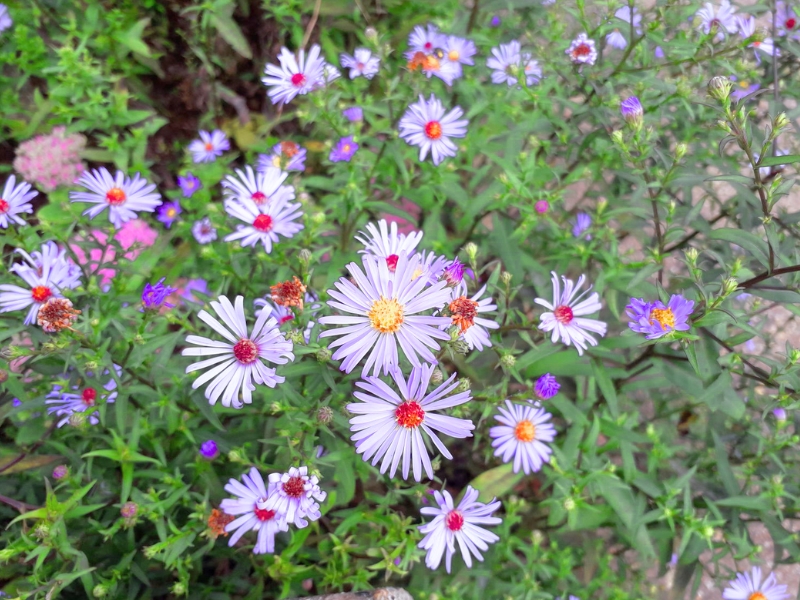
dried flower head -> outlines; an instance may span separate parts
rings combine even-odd
[[[209,529],[207,534],[213,539],[215,539],[221,535],[227,537],[228,533],[225,529],[226,526],[237,518],[233,515],[229,515],[215,508],[211,512],[210,516],[208,517],[207,524]]]
[[[52,297],[48,300],[40,307],[37,318],[37,322],[45,332],[54,333],[70,327],[77,318],[81,311],[73,308],[73,304],[69,299]]]
[[[293,280],[288,280],[274,285],[270,287],[272,301],[276,304],[287,307],[296,306],[301,310],[303,309],[303,304],[306,287],[297,276],[293,276]]]

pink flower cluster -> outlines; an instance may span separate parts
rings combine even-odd
[[[46,192],[51,192],[60,185],[71,185],[85,171],[85,166],[81,160],[81,154],[86,144],[86,138],[79,134],[67,134],[65,127],[57,127],[48,135],[40,135],[21,144],[16,151],[17,156],[13,164],[16,171],[22,175],[25,180],[34,183],[42,190]]]

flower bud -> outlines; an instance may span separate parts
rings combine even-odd
[[[676,161],[680,161],[686,154],[688,148],[685,143],[678,143],[676,147],[675,152]]]
[[[699,255],[697,248],[689,248],[684,252],[687,260],[691,265],[695,265]]]
[[[208,460],[212,460],[216,459],[219,455],[219,451],[218,446],[214,440],[207,440],[206,442],[202,443],[199,449],[199,453],[204,459]]]
[[[565,510],[569,512],[573,511],[576,507],[576,503],[574,499],[570,497],[567,497],[563,502],[563,506]]]
[[[470,390],[471,383],[468,377],[461,377],[458,381],[457,393],[465,392]]]
[[[323,364],[328,362],[331,360],[332,352],[327,348],[320,348],[316,353],[316,357],[317,361]]]
[[[435,368],[431,376],[431,383],[435,385],[441,384],[443,380],[443,374],[441,370],[437,368]]]
[[[59,480],[65,479],[69,473],[68,467],[65,465],[58,465],[53,469],[52,476],[54,479]]]
[[[620,103],[620,111],[623,118],[632,129],[637,130],[641,128],[643,123],[643,116],[644,112],[640,100],[635,96],[631,96]]]
[[[718,100],[721,101],[727,100],[731,92],[732,84],[729,78],[720,76],[716,76],[710,80],[707,86],[707,90],[709,95]]]
[[[469,344],[465,340],[461,339],[457,339],[451,343],[451,347],[456,354],[465,355],[470,351]]]
[[[140,334],[136,334],[135,336],[134,334],[133,340],[132,340],[135,345],[144,345],[145,341],[144,337]]]
[[[624,148],[624,139],[622,131],[616,130],[611,134],[612,140],[615,144],[619,146]]]
[[[69,425],[76,428],[80,429],[86,426],[86,416],[82,413],[77,412],[73,412],[70,416],[68,420]]]
[[[327,425],[331,423],[333,419],[334,415],[333,411],[330,407],[326,406],[321,406],[317,411],[316,418],[318,423],[323,425]]]
[[[506,271],[502,271],[500,277],[501,282],[505,285],[509,285],[511,281],[513,276],[510,272]]]
[[[321,225],[325,222],[326,218],[324,212],[317,212],[312,215],[312,223],[316,225]]]
[[[245,462],[241,451],[237,449],[233,449],[228,452],[227,457],[230,462],[237,463],[241,463]]]
[[[186,585],[181,581],[175,583],[172,587],[172,593],[178,596],[185,595],[188,591]]]
[[[376,29],[372,27],[367,27],[365,31],[365,37],[369,40],[374,43],[377,42],[378,37],[378,33]]]
[[[548,201],[544,200],[540,200],[535,203],[534,207],[535,211],[539,214],[546,214],[549,209],[549,205]]]
[[[723,283],[723,291],[725,296],[730,295],[738,289],[738,281],[734,278],[727,278]]]
[[[714,534],[714,529],[711,525],[707,525],[703,527],[701,531],[701,535],[705,538],[710,540],[713,536]]]
[[[290,331],[287,336],[290,341],[294,344],[303,345],[305,344],[305,338],[303,332],[296,329]]]
[[[103,598],[107,596],[108,592],[108,587],[104,584],[97,584],[92,591],[92,595],[96,598]]]
[[[282,412],[282,408],[280,404],[276,402],[271,402],[269,410],[270,410],[270,414],[275,415],[280,414],[278,413]]]
[[[310,262],[312,258],[312,254],[310,250],[303,248],[298,252],[298,258],[300,262],[307,266]]]
[[[120,512],[124,518],[128,519],[132,518],[136,516],[138,512],[138,505],[133,502],[127,502],[121,507]]]
[[[780,114],[775,117],[773,124],[773,129],[776,135],[781,130],[785,128],[791,124],[785,113],[781,112]]]
[[[785,409],[778,407],[772,411],[774,416],[779,423],[784,423],[787,419],[787,414]]]
[[[516,359],[513,355],[509,354],[504,354],[506,355],[501,356],[499,361],[501,365],[505,368],[512,368],[516,363]]]
[[[470,242],[463,248],[468,257],[471,263],[475,261],[478,253],[478,247],[474,242]]]

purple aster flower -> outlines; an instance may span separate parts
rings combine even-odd
[[[393,562],[395,566],[400,566],[401,562],[402,562],[400,557],[396,557]]]
[[[107,369],[102,375],[109,377],[105,383],[89,381],[84,383],[85,387],[72,386],[71,391],[66,391],[59,385],[53,385],[51,392],[46,397],[45,404],[49,405],[47,414],[62,418],[57,424],[59,428],[69,423],[73,414],[87,415],[86,420],[90,425],[97,425],[100,421],[98,411],[92,409],[102,401],[108,404],[114,402],[118,394],[116,388],[116,382]],[[121,375],[121,368],[114,365],[117,375]]]
[[[57,480],[61,480],[67,477],[68,473],[68,467],[65,465],[58,465],[53,469],[52,473],[52,477]]]
[[[226,151],[230,149],[230,143],[225,134],[220,130],[215,130],[210,133],[202,130],[198,132],[201,139],[192,141],[187,148],[192,155],[193,162],[198,163],[209,162],[213,162]]]
[[[495,455],[501,458],[505,464],[513,460],[513,471],[517,474],[521,469],[526,475],[540,470],[543,464],[548,462],[552,451],[544,442],[552,442],[556,435],[556,430],[550,422],[552,416],[538,405],[518,405],[506,400],[506,408],[498,407],[499,415],[494,417],[502,425],[490,428],[489,435],[493,440],[492,447],[496,448]]]
[[[737,102],[760,89],[760,84],[756,82],[751,84],[749,81],[743,80],[739,81],[735,76],[731,76],[730,79],[737,83],[730,95],[731,98]]]
[[[582,237],[587,240],[591,240],[591,235],[588,234],[583,236],[584,232],[588,230],[592,223],[591,216],[586,213],[580,212],[582,213],[577,213],[575,222],[572,231],[572,235],[577,238]]]
[[[156,190],[156,184],[151,184],[137,173],[132,178],[128,177],[121,171],[117,171],[113,177],[105,167],[89,172],[85,172],[77,182],[89,190],[89,192],[70,192],[70,201],[89,203],[95,205],[82,212],[92,219],[108,208],[110,221],[118,229],[122,227],[124,223],[136,218],[139,211],[152,212],[161,204],[161,196]]]
[[[203,304],[204,300],[198,298],[194,295],[194,291],[202,294],[205,296],[209,296],[210,294],[207,281],[201,278],[189,280],[186,284],[179,289],[178,294],[187,301]]]
[[[180,176],[176,179],[184,197],[189,198],[197,191],[203,187],[199,179],[190,172],[189,172],[184,176]]]
[[[209,217],[205,217],[202,219],[194,223],[192,227],[192,232],[197,242],[204,245],[209,243],[217,239],[217,232],[210,221]]]
[[[465,269],[467,267],[456,257],[445,270],[442,274],[442,279],[444,279],[449,287],[454,287],[458,286],[462,283]]]
[[[218,446],[214,440],[209,440],[201,444],[199,451],[200,455],[204,458],[208,460],[213,460],[218,457],[219,453]]]
[[[611,33],[607,35],[606,40],[607,44],[614,48],[622,50],[627,47],[627,41],[619,29],[615,28]],[[615,17],[629,24],[631,23],[631,10],[629,6],[623,6],[616,10]],[[634,6],[633,13],[633,23],[635,32],[640,35],[641,33],[641,16]],[[624,30],[629,31],[629,27]]]
[[[13,25],[13,21],[10,16],[7,8],[4,4],[0,4],[0,32],[4,31],[9,28]]]
[[[783,36],[788,35],[797,40],[800,29],[800,19],[797,14],[796,9],[788,5],[782,0],[776,1],[776,13],[777,29],[778,35]]]
[[[256,246],[258,242],[262,244],[266,253],[271,253],[274,244],[278,243],[281,237],[290,238],[303,229],[304,225],[296,221],[302,217],[301,204],[288,202],[283,198],[274,198],[265,204],[260,205],[250,198],[242,197],[233,197],[225,200],[224,207],[228,214],[244,223],[237,225],[236,231],[226,236],[225,241],[239,241],[242,247]]]
[[[343,110],[342,113],[345,118],[351,122],[359,122],[363,120],[363,109],[358,106],[354,106]]]
[[[663,59],[665,56],[665,54],[662,47],[661,46],[657,46],[654,51],[654,54],[655,58],[659,59]]]
[[[182,210],[178,201],[166,202],[159,207],[156,219],[165,225],[169,229],[173,223],[178,217]]]
[[[490,21],[490,26],[492,27],[496,27],[500,26],[501,22],[501,18],[497,15],[493,15]]]
[[[534,392],[537,398],[541,400],[549,400],[558,394],[561,386],[557,381],[556,377],[548,373],[546,373],[537,380],[534,388]]]
[[[771,573],[762,583],[762,572],[760,567],[752,567],[751,573],[737,573],[736,579],[729,581],[729,586],[723,592],[723,600],[784,600],[790,598],[791,594],[787,593],[788,586],[784,584],[778,584],[775,573]]]
[[[726,34],[735,34],[738,29],[737,20],[735,14],[737,9],[731,6],[729,0],[721,0],[719,7],[715,7],[711,2],[706,2],[703,8],[697,11],[695,18],[700,20],[700,27],[706,35],[716,31],[714,40],[718,42],[723,40]]]
[[[15,408],[17,408],[21,406],[22,404],[21,400],[18,398],[13,398],[12,402],[12,406]]]
[[[687,321],[694,307],[694,301],[688,300],[681,295],[676,294],[671,296],[667,306],[660,301],[648,303],[641,299],[632,298],[630,303],[626,308],[626,313],[631,320],[629,326],[634,332],[646,334],[646,339],[650,340],[659,338],[673,331],[687,331],[691,328]]]
[[[274,146],[270,155],[260,154],[258,162],[258,172],[266,171],[269,167],[274,167],[286,171],[303,171],[305,168],[305,162],[307,153],[306,149],[291,141],[282,141]]]
[[[776,408],[772,411],[774,416],[779,422],[783,422],[787,420],[787,414],[785,410],[785,409],[779,407],[777,408]]]
[[[518,86],[520,71],[524,71],[526,78],[526,85],[530,86],[540,83],[542,72],[538,62],[534,59],[530,53],[522,53],[520,43],[515,40],[491,49],[492,56],[488,58],[486,63],[487,67],[493,70],[491,78],[494,84],[501,84],[505,83],[509,86]]]
[[[408,59],[412,59],[417,52],[421,52],[427,55],[431,55],[437,48],[441,48],[445,43],[445,37],[434,24],[427,24],[426,28],[420,25],[415,26],[409,36],[408,43],[409,48],[404,55]]]
[[[380,58],[377,56],[373,56],[372,52],[366,48],[357,48],[352,56],[346,53],[340,54],[340,61],[342,68],[350,70],[349,76],[351,80],[357,77],[362,76],[370,80],[378,73],[380,66]]]
[[[164,307],[173,309],[174,305],[166,301],[167,297],[177,290],[169,286],[165,286],[163,282],[166,278],[162,278],[154,285],[146,284],[142,296],[142,307],[141,311],[150,310],[156,311]]]
[[[332,162],[343,162],[341,161],[349,162],[359,148],[359,145],[353,141],[353,136],[346,136],[348,137],[341,138],[335,147],[331,151],[329,158]]]
[[[22,218],[17,215],[20,213],[33,213],[33,208],[29,201],[39,194],[36,190],[31,191],[31,184],[22,181],[16,186],[16,179],[14,175],[10,175],[7,180],[3,189],[2,196],[0,196],[0,227],[6,229],[12,223],[22,226],[27,224]]]
[[[635,128],[641,127],[643,120],[643,107],[637,96],[631,96],[620,103],[620,111],[622,116],[628,124]]]
[[[286,473],[273,473],[268,476],[270,494],[264,508],[275,511],[283,516],[283,521],[302,529],[308,525],[306,518],[312,521],[317,521],[321,516],[318,503],[326,499],[327,493],[321,490],[318,477],[314,475],[309,475],[307,466],[298,467],[290,467]]]
[[[474,64],[472,57],[477,54],[477,49],[473,41],[456,36],[450,35],[445,38],[445,44],[442,49],[443,51],[443,59],[461,65],[468,65],[473,66]]]
[[[582,32],[572,41],[569,47],[565,52],[570,58],[574,65],[594,65],[598,56],[595,43],[586,33]]]
[[[461,118],[464,114],[461,108],[457,106],[446,114],[442,102],[432,93],[427,101],[420,94],[418,102],[411,105],[400,120],[399,125],[400,136],[408,144],[420,147],[419,160],[423,161],[430,152],[434,165],[438,166],[445,158],[456,156],[457,148],[450,138],[462,138],[466,136],[468,121]]]

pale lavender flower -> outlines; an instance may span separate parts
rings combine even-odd
[[[306,518],[312,521],[318,520],[321,515],[318,502],[323,502],[328,494],[320,489],[318,476],[309,476],[307,466],[298,467],[290,467],[286,473],[271,473],[268,478],[270,486],[270,496],[265,506],[268,510],[273,510],[282,515],[284,522],[288,524],[293,524],[300,529],[308,525]]]
[[[406,59],[411,59],[417,51],[429,55],[436,49],[444,46],[446,39],[436,26],[432,24],[428,24],[424,27],[420,25],[414,27],[413,31],[410,33],[408,43],[409,49],[405,54]]]
[[[423,250],[420,254],[420,265],[414,273],[413,278],[420,277],[425,279],[428,285],[432,285],[438,281],[443,274],[446,267],[451,261],[443,256],[438,256],[432,252]]]
[[[203,244],[207,244],[217,239],[217,231],[213,226],[208,216],[194,223],[192,227],[192,233],[198,243]]]
[[[489,436],[493,439],[492,446],[495,450],[494,455],[500,457],[504,464],[513,461],[513,471],[517,474],[521,469],[526,475],[540,470],[543,464],[549,462],[552,451],[546,443],[553,442],[557,432],[550,421],[553,417],[538,405],[518,405],[506,400],[506,408],[498,407],[499,415],[494,417],[502,425],[493,427],[489,431]]]
[[[151,184],[137,173],[133,178],[128,177],[121,171],[117,171],[113,178],[105,166],[83,174],[77,183],[87,188],[90,192],[70,192],[70,201],[89,203],[95,205],[81,213],[93,219],[108,207],[110,221],[118,230],[125,223],[136,218],[139,211],[146,212],[153,212],[161,203],[161,196],[156,191],[156,184]]]
[[[290,102],[298,95],[304,95],[328,81],[325,72],[326,63],[320,56],[320,45],[314,44],[306,57],[304,49],[299,50],[298,58],[284,46],[278,58],[280,66],[268,64],[265,70],[266,76],[262,78],[262,82],[269,88],[268,95],[273,104],[282,104]]]
[[[776,15],[777,33],[781,36],[789,36],[797,40],[800,32],[800,20],[795,9],[782,0],[777,0],[776,5]]]
[[[654,54],[655,58],[659,59],[663,59],[665,56],[663,49],[661,46],[657,46],[654,51]]]
[[[335,147],[331,151],[329,158],[332,162],[349,162],[359,148],[358,144],[353,141],[353,136],[346,136],[348,137],[341,138]]]
[[[727,600],[786,600],[792,596],[787,592],[788,586],[784,584],[778,584],[776,576],[773,572],[762,582],[762,572],[760,567],[752,567],[751,573],[737,573],[736,579],[729,581],[729,586],[723,590],[723,598]]]
[[[443,48],[442,46],[444,60],[463,65],[475,65],[472,59],[477,53],[477,49],[475,45],[471,40],[452,35],[448,35],[445,39]]]
[[[749,81],[743,80],[739,81],[735,76],[730,76],[731,81],[736,82],[732,92],[731,91],[730,97],[737,102],[760,89],[760,84],[756,82],[751,84]]]
[[[38,192],[32,189],[29,183],[22,181],[17,185],[15,175],[10,175],[5,183],[0,201],[0,228],[7,229],[11,223],[15,223],[20,226],[24,226],[28,223],[17,215],[23,213],[34,213],[30,200],[37,196]]]
[[[163,284],[165,278],[161,278],[155,285],[146,284],[142,294],[142,311],[150,310],[157,311],[163,308],[173,308],[174,305],[166,301],[168,297],[176,291],[176,289]]]
[[[107,369],[102,376],[108,376],[106,383],[86,381],[83,386],[72,386],[70,391],[66,391],[62,386],[54,385],[46,397],[45,404],[49,406],[46,413],[61,418],[56,425],[60,428],[67,424],[74,413],[83,414],[94,407],[100,402],[113,403],[118,395],[116,382]],[[97,425],[100,421],[98,412],[95,410],[88,414],[86,421],[92,425]],[[121,376],[122,371],[120,367],[114,365],[117,376]]]
[[[525,73],[526,85],[530,86],[539,83],[542,76],[542,72],[538,62],[534,59],[530,53],[522,53],[520,43],[515,40],[491,49],[492,56],[488,58],[486,64],[488,68],[492,69],[492,82],[496,84],[506,84],[510,86],[518,85],[521,71]]]
[[[565,52],[570,58],[573,64],[580,65],[588,64],[589,65],[594,65],[598,55],[594,41],[588,37],[586,33],[582,32],[572,41],[569,47]]]
[[[591,235],[583,235],[591,226],[592,222],[591,215],[581,212],[576,214],[576,219],[573,225],[572,236],[577,238],[582,237],[587,240],[591,240]]]
[[[700,27],[704,33],[708,35],[713,31],[717,32],[714,39],[716,41],[720,41],[724,39],[726,34],[735,34],[739,28],[735,14],[737,10],[731,6],[729,0],[721,0],[720,5],[717,7],[710,2],[706,2],[703,8],[697,11],[695,17],[700,23]]]
[[[258,160],[258,171],[264,171],[272,167],[285,171],[304,171],[307,153],[306,149],[291,141],[282,141],[274,146],[272,150],[272,154],[260,154]]]
[[[268,166],[255,172],[248,164],[244,171],[237,169],[235,175],[226,175],[221,184],[223,189],[223,195],[226,201],[236,201],[244,203],[251,202],[257,206],[262,212],[266,212],[270,204],[277,202],[288,202],[295,199],[295,191],[293,186],[283,184],[288,177],[287,173],[273,166]]]
[[[457,106],[447,114],[440,100],[432,94],[426,101],[421,94],[418,101],[410,106],[399,122],[400,137],[405,140],[407,144],[420,147],[419,160],[423,161],[430,152],[434,164],[438,166],[445,158],[456,156],[457,146],[449,139],[466,137],[468,120],[461,118],[464,114],[461,108]]]
[[[13,25],[13,22],[10,16],[7,8],[4,4],[0,4],[0,32],[5,31]]]
[[[534,387],[534,395],[540,400],[549,400],[557,395],[561,386],[557,381],[556,377],[548,373],[547,373],[538,378]]]
[[[274,244],[280,241],[280,237],[291,238],[305,227],[302,223],[296,221],[302,217],[301,204],[288,202],[282,198],[273,198],[267,203],[259,206],[252,199],[246,198],[227,199],[224,203],[224,208],[229,215],[246,224],[237,226],[236,231],[226,236],[223,241],[239,241],[243,248],[262,244],[266,253],[271,253]]]
[[[606,36],[606,42],[613,47],[619,49],[625,49],[627,46],[627,41],[620,29],[616,29],[611,33]],[[619,8],[615,12],[615,17],[629,24],[631,23],[631,10],[629,6],[624,6]],[[641,36],[641,16],[635,6],[633,9],[633,24],[635,33]],[[629,27],[623,31],[630,31]]]
[[[343,110],[342,113],[345,118],[351,122],[359,122],[363,120],[363,109],[358,106],[354,106]]]
[[[357,77],[362,76],[369,80],[373,78],[378,72],[380,67],[380,58],[377,56],[373,56],[371,51],[366,48],[357,48],[352,56],[346,53],[340,54],[340,62],[343,69],[350,69],[349,76],[351,80]]]
[[[193,162],[198,163],[209,162],[213,162],[226,151],[230,149],[230,143],[226,135],[220,130],[215,130],[211,133],[201,130],[199,133],[200,139],[192,141],[187,148],[192,155]]]
[[[464,274],[466,267],[457,257],[443,270],[442,277],[446,282],[449,287],[455,287],[460,285],[463,281]]]
[[[366,232],[362,231],[354,237],[366,248],[358,252],[362,254],[366,254],[385,259],[390,272],[395,272],[400,255],[411,255],[422,239],[424,233],[420,231],[414,231],[406,235],[398,233],[398,227],[396,222],[388,223],[385,219],[381,219],[377,226],[371,222],[366,225]]]
[[[180,176],[176,179],[184,197],[189,198],[197,191],[203,187],[199,179],[190,172],[189,172],[184,176]]]
[[[780,52],[775,46],[772,37],[766,37],[762,40],[756,40],[750,43],[747,47],[753,49],[756,60],[760,65],[761,59],[760,52],[772,56],[780,56]],[[743,39],[747,39],[755,35],[755,18],[751,15],[746,17],[742,16],[738,17],[738,22],[739,34]]]
[[[433,521],[419,527],[419,531],[426,535],[417,547],[427,551],[426,566],[433,570],[437,569],[444,554],[446,571],[450,573],[452,557],[456,552],[456,542],[459,547],[461,555],[467,567],[471,569],[473,556],[479,561],[484,561],[481,552],[487,552],[489,544],[497,542],[500,538],[495,534],[487,530],[483,526],[500,524],[502,519],[491,515],[502,506],[494,497],[490,503],[485,504],[478,501],[479,491],[468,485],[462,499],[456,508],[452,497],[448,491],[434,493],[434,498],[438,507],[424,507],[419,511],[424,515],[434,516]]]

